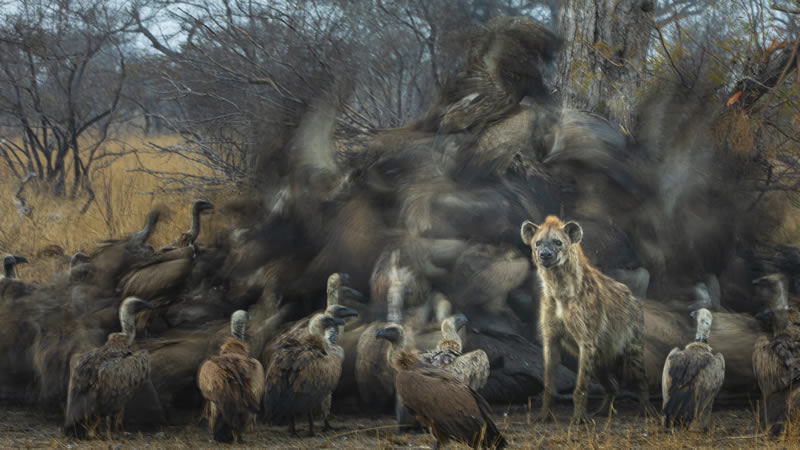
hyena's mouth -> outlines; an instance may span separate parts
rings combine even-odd
[[[554,258],[545,260],[540,259],[537,263],[537,265],[543,268],[549,268],[555,265],[558,263],[557,258]]]

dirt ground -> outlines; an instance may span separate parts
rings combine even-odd
[[[708,433],[692,432],[666,433],[661,430],[655,418],[642,419],[634,414],[635,409],[633,403],[616,405],[620,412],[610,418],[599,418],[594,425],[569,428],[568,421],[572,409],[567,405],[560,405],[557,412],[560,422],[541,425],[531,423],[532,416],[526,408],[516,407],[505,413],[496,414],[494,418],[512,448],[640,448],[644,447],[675,448],[779,448],[794,447],[800,445],[800,435],[791,433],[778,439],[771,439],[758,432],[753,409],[727,407],[715,410],[712,429]],[[4,407],[0,427],[0,445],[4,448],[168,448],[188,448],[233,447],[214,443],[204,423],[198,418],[188,425],[163,427],[159,432],[122,432],[102,433],[104,437],[85,441],[68,440],[61,434],[58,416],[47,417],[36,411],[15,407]],[[245,443],[237,447],[280,448],[428,448],[434,443],[429,433],[412,433],[399,431],[391,415],[375,417],[351,415],[338,415],[333,418],[332,425],[341,430],[322,433],[318,432],[315,437],[306,437],[307,425],[306,421],[298,421],[298,432],[305,437],[293,438],[288,436],[284,427],[272,427],[259,424],[245,436]]]

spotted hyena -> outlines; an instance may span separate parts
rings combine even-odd
[[[556,388],[555,378],[563,347],[578,357],[579,367],[573,398],[574,404],[573,423],[586,421],[588,417],[586,413],[587,395],[590,377],[594,376],[606,390],[604,402],[597,412],[607,411],[612,405],[617,389],[617,378],[627,374],[637,385],[641,410],[649,407],[648,386],[644,367],[643,312],[640,304],[625,285],[614,280],[590,265],[580,246],[583,235],[582,227],[576,222],[563,222],[555,216],[549,216],[541,226],[526,220],[521,227],[521,239],[530,246],[542,288],[539,317],[542,336],[545,372],[543,402],[539,420],[547,420],[553,417],[551,408]]]

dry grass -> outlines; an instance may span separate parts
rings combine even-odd
[[[158,155],[151,152],[142,152],[121,157],[107,168],[96,172],[92,182],[97,198],[83,215],[78,212],[85,201],[83,197],[75,199],[54,199],[43,184],[32,181],[26,185],[23,195],[33,209],[32,217],[25,217],[16,211],[12,198],[19,182],[13,177],[0,177],[0,204],[4,213],[0,217],[0,251],[26,256],[32,263],[18,267],[20,274],[24,279],[37,280],[47,279],[55,270],[61,270],[71,254],[76,251],[91,251],[100,240],[121,236],[141,228],[147,211],[158,202],[170,207],[172,213],[161,222],[151,242],[156,246],[170,242],[190,226],[189,205],[196,194],[165,191],[163,181],[146,173],[136,171],[142,164],[145,168],[204,175],[208,169],[173,155]],[[112,141],[107,144],[107,152],[115,153],[127,147],[146,151],[148,141],[164,146],[178,142],[176,137],[164,136],[160,137],[131,137],[118,141]],[[39,257],[41,251],[52,244],[65,250],[66,258]],[[213,202],[222,194],[202,195]],[[208,233],[202,233],[199,240],[207,239]],[[0,168],[1,175],[7,168]],[[221,219],[212,217],[211,222]]]
[[[745,409],[723,409],[715,412],[713,428],[707,433],[689,432],[665,433],[653,418],[643,419],[625,412],[632,409],[633,403],[623,406],[623,411],[609,420],[600,420],[596,425],[570,428],[563,423],[540,425],[530,424],[530,415],[523,411],[494,416],[512,448],[659,448],[663,449],[704,448],[791,448],[800,446],[800,435],[792,433],[777,439],[771,439],[758,432],[752,411]],[[207,428],[197,422],[182,426],[166,426],[155,432],[128,432],[104,433],[102,438],[79,443],[62,437],[58,425],[58,416],[45,419],[30,410],[9,409],[5,420],[0,421],[0,446],[5,448],[38,447],[73,448],[78,445],[89,448],[149,447],[160,448],[203,448],[215,446],[226,447],[212,442]],[[429,434],[406,433],[399,431],[391,417],[335,416],[332,425],[345,428],[340,431],[319,433],[314,437],[290,438],[283,428],[260,425],[245,435],[245,446],[265,448],[429,448],[433,442]],[[568,420],[570,409],[565,404],[559,411],[559,417]],[[299,421],[298,431],[302,437],[306,432],[305,422]],[[467,448],[459,445],[452,445],[448,448]]]

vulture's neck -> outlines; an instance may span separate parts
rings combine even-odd
[[[186,233],[187,239],[188,237],[188,242],[192,243],[196,240],[199,235],[200,231],[200,212],[196,210],[193,210],[192,215],[192,222],[191,227]]]
[[[415,366],[419,359],[418,353],[413,350],[406,349],[395,344],[393,345],[389,356],[392,367],[399,371],[410,370]]]

